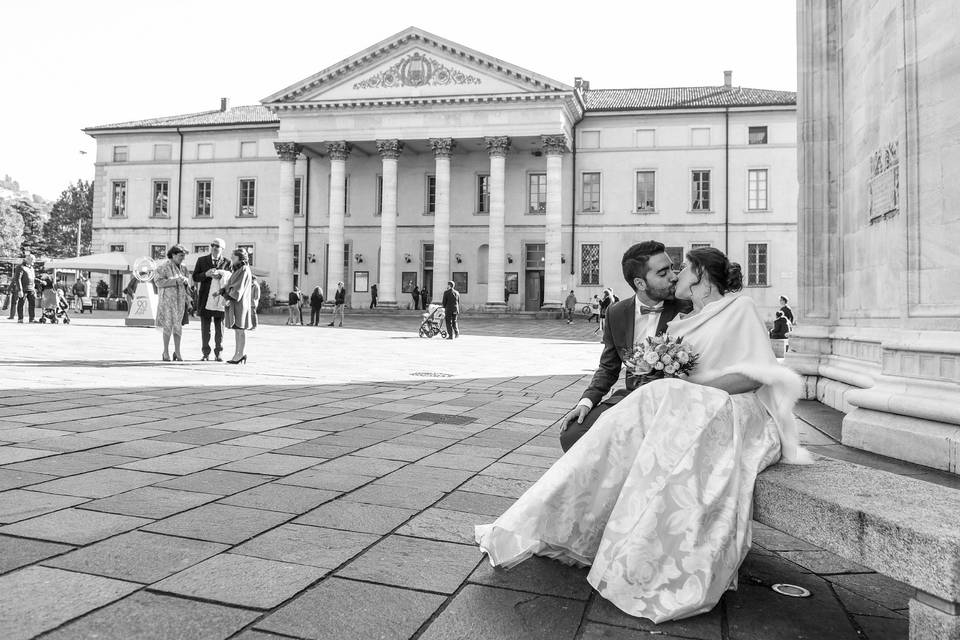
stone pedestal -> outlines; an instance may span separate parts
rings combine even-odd
[[[943,601],[918,591],[915,597],[909,600],[909,640],[960,640],[960,605]]]

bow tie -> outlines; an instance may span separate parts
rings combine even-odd
[[[640,311],[641,315],[646,315],[652,313],[660,313],[662,310],[662,306],[655,307],[651,307],[644,305],[640,305]]]

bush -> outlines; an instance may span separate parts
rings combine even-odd
[[[273,295],[269,285],[265,280],[257,279],[260,283],[260,299],[257,310],[258,311],[262,308],[269,308],[273,306]]]
[[[96,292],[99,297],[104,298],[109,295],[109,285],[105,281],[101,279],[96,286]]]

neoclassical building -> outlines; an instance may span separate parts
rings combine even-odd
[[[609,286],[622,296],[630,293],[620,274],[620,255],[630,244],[648,237],[664,241],[679,266],[684,252],[702,244],[719,247],[743,264],[752,295],[771,314],[781,293],[792,296],[796,288],[796,94],[735,86],[729,71],[717,86],[658,89],[593,89],[581,78],[567,85],[412,27],[263,99],[260,105],[229,108],[224,99],[219,110],[86,128],[97,141],[93,250],[159,256],[174,241],[202,253],[214,236],[249,250],[275,292],[321,285],[327,293],[344,281],[352,307],[368,306],[372,284],[377,283],[380,307],[410,306],[413,286],[427,287],[436,301],[449,279],[457,282],[466,308],[535,310],[558,307],[571,289],[584,302]]]

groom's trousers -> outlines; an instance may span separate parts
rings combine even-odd
[[[572,422],[568,428],[560,435],[561,448],[565,452],[569,450],[595,423],[603,413],[614,406],[631,392],[627,389],[620,389],[591,409],[584,419],[582,423]]]

